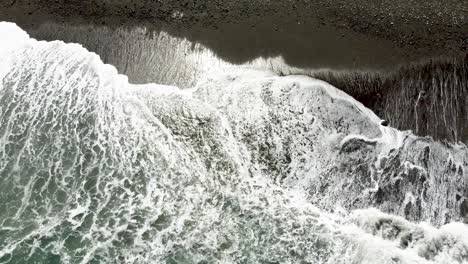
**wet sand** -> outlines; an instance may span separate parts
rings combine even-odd
[[[159,30],[163,29],[172,35],[182,37],[201,44],[211,49],[224,60],[235,63],[242,63],[258,57],[269,57],[281,55],[288,64],[297,67],[342,69],[391,69],[396,65],[439,56],[463,56],[468,50],[468,6],[461,1],[453,0],[443,1],[431,0],[420,3],[416,1],[400,0],[393,1],[381,0],[369,2],[364,0],[346,1],[342,0],[294,1],[230,1],[224,0],[212,1],[158,1],[124,0],[119,2],[106,0],[93,0],[85,4],[81,1],[64,0],[46,1],[7,0],[0,5],[0,20],[16,22],[28,31],[47,20],[59,23],[105,25],[109,27],[128,27],[144,25],[151,30]],[[42,35],[33,36],[40,39]],[[79,35],[75,42],[79,42]]]

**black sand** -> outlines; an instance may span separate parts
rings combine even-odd
[[[378,0],[374,1],[360,0],[349,1],[343,0],[317,0],[313,1],[299,0],[288,1],[282,0],[266,1],[252,0],[184,1],[163,0],[159,1],[133,0],[112,1],[108,0],[93,0],[84,2],[79,0],[4,0],[0,7],[0,20],[17,22],[26,30],[47,20],[63,23],[80,23],[103,24],[112,27],[139,25],[143,24],[157,30],[162,26],[173,35],[183,36],[193,41],[202,43],[212,49],[225,60],[240,63],[261,56],[272,56],[281,54],[290,65],[301,67],[331,67],[335,69],[378,68],[389,68],[397,64],[438,56],[461,56],[468,51],[468,2],[464,0],[429,0],[425,1],[393,0]]]

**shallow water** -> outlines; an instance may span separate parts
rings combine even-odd
[[[155,84],[133,85],[112,66],[103,64],[100,58],[79,45],[60,42],[37,42],[13,24],[0,23],[0,35],[12,36],[0,42],[0,263],[378,263],[468,263],[468,227],[461,223],[467,179],[467,148],[464,144],[446,145],[380,125],[380,119],[356,100],[325,82],[303,76],[283,76],[248,65],[235,66],[222,62],[212,54],[201,52],[209,60],[189,57],[183,61],[167,61],[177,67],[181,62],[196,77],[185,83],[188,89]],[[168,79],[188,80],[174,75],[156,73]],[[164,51],[153,56],[164,56]]]
[[[400,56],[398,51],[376,43],[368,43],[372,49],[363,44],[327,39],[325,32],[313,34],[322,37],[310,40],[307,30],[291,33],[295,36],[290,48],[269,50],[268,43],[274,46],[287,40],[287,32],[276,33],[283,37],[279,39],[264,37],[261,28],[249,29],[255,31],[242,33],[246,30],[233,28],[220,35],[214,34],[216,30],[207,30],[204,34],[212,32],[200,42],[195,41],[200,33],[195,29],[189,33],[180,29],[176,30],[166,25],[156,29],[130,25],[113,28],[101,25],[76,24],[47,22],[31,29],[32,36],[46,40],[61,40],[72,43],[79,43],[89,50],[98,53],[103,61],[116,67],[119,72],[126,75],[132,83],[154,83],[172,85],[182,88],[191,88],[213,68],[244,65],[257,69],[272,71],[280,75],[302,74],[324,80],[351,95],[393,126],[402,130],[411,130],[419,136],[431,136],[438,140],[468,143],[468,97],[464,96],[468,91],[468,60],[459,57],[447,58],[436,58],[400,65],[391,58],[382,58],[370,52],[385,50],[385,56]],[[362,69],[363,63],[353,66],[341,60],[353,61],[353,57],[369,58],[388,63],[391,67],[385,71],[375,66],[367,70]],[[292,52],[298,57],[303,54],[303,64],[290,58]],[[248,40],[243,42],[235,38],[241,35]],[[339,43],[346,46],[338,47],[329,43]]]

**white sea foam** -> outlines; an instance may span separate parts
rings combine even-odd
[[[370,193],[379,191],[383,172],[387,168],[383,161],[394,156],[393,150],[404,152],[408,147],[421,148],[408,141],[413,135],[382,126],[377,116],[354,99],[326,83],[303,76],[279,77],[272,73],[241,67],[219,67],[206,76],[195,88],[185,90],[156,84],[133,85],[112,66],[103,64],[97,55],[89,52],[79,45],[60,42],[39,42],[29,39],[26,33],[12,24],[0,23],[0,36],[11,35],[12,39],[0,41],[0,68],[3,72],[0,93],[0,210],[0,263],[59,261],[65,263],[113,262],[140,263],[451,263],[466,263],[468,259],[468,227],[460,223],[453,223],[437,228],[425,223],[416,224],[397,216],[383,213],[375,209],[349,210],[348,200],[367,198]],[[368,162],[370,176],[356,169],[355,161]],[[450,156],[454,163],[461,167],[464,148]],[[403,173],[409,174],[420,165],[403,161]]]

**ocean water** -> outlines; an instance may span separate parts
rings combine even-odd
[[[104,64],[98,56],[79,45],[34,40],[14,24],[0,22],[0,36],[8,36],[0,41],[0,213],[0,263],[426,263],[468,263],[468,226],[463,223],[468,165],[468,150],[464,144],[445,144],[382,125],[378,116],[351,97],[325,82],[303,76],[279,76],[275,73],[246,66],[217,65],[206,71],[192,88],[187,89],[155,84],[133,85],[111,65]]]

